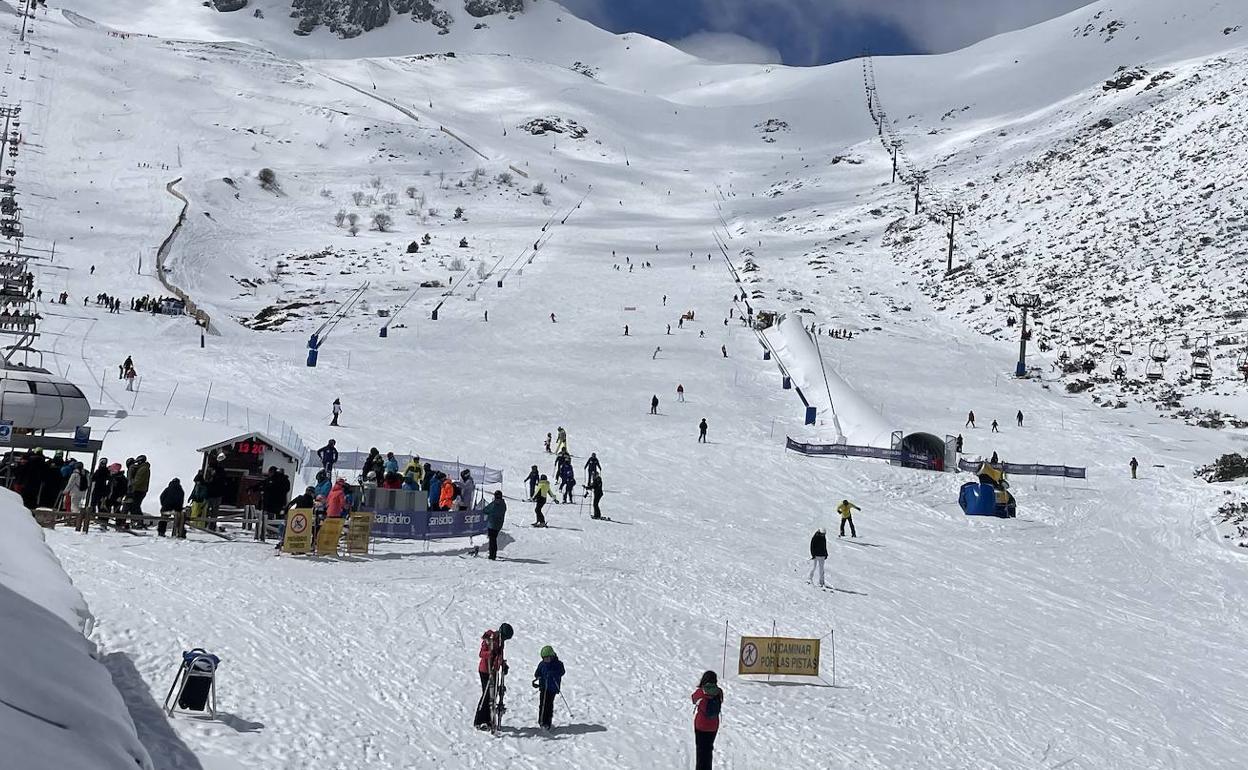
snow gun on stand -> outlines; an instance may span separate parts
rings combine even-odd
[[[1016,516],[1016,502],[1014,497],[1009,491],[1009,484],[1000,468],[986,462],[981,464],[977,473],[978,481],[964,483],[960,490],[958,503],[966,515],[985,516],[993,516],[1008,518]]]

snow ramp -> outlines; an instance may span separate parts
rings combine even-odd
[[[852,387],[823,361],[815,341],[804,326],[800,315],[784,315],[763,335],[782,365],[811,406],[816,407],[818,419],[823,426],[818,437],[841,443],[890,448],[893,429],[875,409]]]

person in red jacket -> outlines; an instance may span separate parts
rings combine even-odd
[[[347,508],[347,503],[346,492],[344,486],[344,480],[340,478],[336,480],[326,500],[326,516],[330,518],[336,518],[344,516]]]
[[[451,511],[455,509],[454,503],[456,495],[455,486],[449,478],[444,479],[439,493],[439,509],[443,511]]]
[[[717,674],[713,671],[706,671],[702,676],[697,689],[692,693],[692,701],[695,707],[694,725],[696,756],[696,770],[711,770],[715,739],[717,735],[723,699],[723,691],[717,686]]]
[[[504,655],[505,642],[515,634],[509,623],[502,623],[498,630],[488,629],[483,634],[479,654],[478,670],[482,691],[476,712],[474,724],[477,729],[490,729],[491,713],[491,703],[489,686],[492,675],[499,672],[505,674],[508,670]],[[500,705],[505,691],[505,687],[498,694]]]

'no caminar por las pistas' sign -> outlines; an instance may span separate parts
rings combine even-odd
[[[312,508],[294,508],[287,513],[286,527],[282,549],[285,553],[296,554],[305,554],[311,552],[314,516]]]
[[[369,512],[359,511],[350,514],[346,541],[346,549],[349,554],[367,554],[369,549],[371,530],[373,522],[373,514]]]
[[[782,675],[819,677],[820,639],[809,639],[770,637],[741,637],[738,675]]]
[[[331,554],[336,556],[338,551],[338,544],[343,532],[344,519],[340,517],[333,517],[324,519],[318,532],[316,543],[316,554],[322,556]]]

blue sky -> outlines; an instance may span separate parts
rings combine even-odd
[[[866,48],[877,54],[942,52],[959,48],[995,34],[1033,24],[1088,4],[1091,0],[560,0],[571,12],[614,32],[636,31],[669,42],[703,57],[725,61],[781,62],[793,65],[815,65],[857,56]]]

